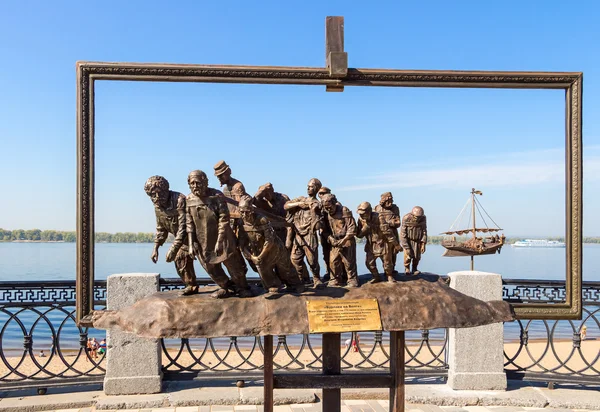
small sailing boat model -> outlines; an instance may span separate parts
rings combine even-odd
[[[447,235],[443,240],[441,244],[446,249],[442,256],[452,257],[459,256],[471,256],[495,254],[496,252],[500,253],[501,249],[504,244],[505,236],[498,236],[497,232],[502,230],[494,221],[485,210],[475,195],[482,195],[482,192],[473,188],[470,197],[457,218],[454,222],[449,231],[440,234]],[[470,218],[472,227],[461,229],[461,224],[469,204],[471,205]],[[483,222],[483,226],[477,227],[476,218],[476,212]],[[481,211],[483,211],[494,227],[490,227]],[[456,239],[456,236],[472,235],[468,238]],[[476,233],[484,233],[479,238]]]

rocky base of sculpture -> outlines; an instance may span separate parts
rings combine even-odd
[[[321,289],[309,289],[301,294],[264,294],[249,298],[229,298],[217,300],[209,297],[215,287],[203,287],[198,294],[184,297],[178,295],[178,291],[160,292],[143,299],[128,307],[115,311],[95,311],[88,325],[101,329],[118,328],[146,338],[177,338],[307,334],[309,330],[306,301],[313,299],[378,299],[383,330],[415,330],[439,328],[464,328],[514,320],[514,314],[508,304],[502,301],[485,302],[468,296],[450,288],[440,276],[429,274],[422,274],[417,277],[403,277],[396,283],[383,282],[363,285],[359,288],[328,287]]]

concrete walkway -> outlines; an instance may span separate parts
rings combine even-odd
[[[34,391],[0,393],[0,412],[75,411],[142,411],[197,412],[220,411],[261,411],[263,389],[258,382],[247,382],[244,388],[236,388],[235,382],[223,381],[208,383],[192,382],[186,383],[166,383],[163,393],[152,395],[107,396],[98,387],[78,392],[73,387],[61,389],[50,389],[47,395],[36,395]],[[407,412],[514,412],[536,410],[564,412],[581,410],[600,411],[600,388],[562,387],[553,390],[520,382],[509,382],[508,391],[454,391],[444,384],[407,384],[406,389]],[[309,412],[321,411],[320,390],[289,390],[275,390],[275,403],[278,411]],[[341,390],[346,411],[387,411],[388,391],[381,389],[361,389],[357,390]]]
[[[522,408],[516,407],[490,406],[466,406],[461,408],[450,406],[412,405],[407,405],[406,412],[524,412],[529,411],[552,412],[578,412],[584,410],[570,410],[526,407]],[[126,412],[235,412],[239,411],[248,412],[263,412],[263,406],[247,405],[241,405],[239,406],[212,406],[166,408],[129,410]],[[342,402],[342,412],[388,412],[388,400],[347,400]],[[275,412],[327,412],[322,410],[321,404],[293,404],[273,407]],[[92,412],[90,408],[58,410],[54,412]]]

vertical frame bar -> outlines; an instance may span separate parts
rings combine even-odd
[[[340,333],[326,333],[322,335],[323,340],[322,347],[323,375],[339,375],[341,372],[341,353],[340,351],[341,337]],[[333,412],[341,412],[341,388],[336,388],[334,389],[322,389],[323,401],[322,411]]]
[[[263,368],[264,382],[264,412],[273,412],[274,406],[274,382],[273,371],[274,367],[273,362],[273,335],[264,335],[264,364]]]
[[[77,231],[76,242],[77,253],[76,272],[76,319],[77,323],[94,309],[94,232],[94,186],[95,182],[94,169],[94,81],[86,70],[80,68],[78,63],[77,78],[77,217],[76,227]]]
[[[389,412],[405,412],[405,331],[392,331],[390,334],[390,372],[392,376],[392,384],[389,395]]]

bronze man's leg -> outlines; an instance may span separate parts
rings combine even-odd
[[[296,240],[294,240],[291,256],[291,261],[296,270],[300,277],[304,281],[309,281],[308,270],[304,261],[304,249],[300,246]]]
[[[270,264],[264,264],[264,263],[259,266],[257,266],[259,275],[261,278],[264,287],[267,291],[271,288],[277,288],[281,287],[282,283],[275,273],[274,269],[274,265]]]
[[[318,259],[318,246],[314,248],[310,247],[304,246],[304,252],[306,256],[306,259],[310,267],[313,277],[313,278],[320,279],[320,267]]]
[[[223,289],[227,289],[231,286],[231,282],[222,267],[220,263],[218,264],[210,264],[205,262],[201,259],[199,259],[201,264],[207,273],[210,277],[217,285]]]
[[[277,260],[275,264],[276,270],[280,280],[286,284],[286,285],[295,286],[302,284],[302,282],[295,268],[291,263],[289,256],[280,252]]]
[[[241,290],[245,290],[249,289],[246,277],[246,273],[247,267],[246,267],[244,259],[241,254],[237,249],[228,259],[223,262],[227,269],[229,273],[234,284]]]
[[[341,259],[346,272],[348,277],[347,281],[349,286],[358,286],[357,264],[356,259],[356,246],[355,242],[351,242],[350,246],[342,248],[341,253]]]
[[[189,255],[187,250],[181,250],[184,248],[180,248],[175,258],[175,266],[178,274],[186,286],[197,286],[197,281],[195,272],[193,264],[193,260]]]
[[[405,247],[404,252],[404,261],[405,273],[410,273],[410,268],[411,258],[407,249]]]
[[[331,269],[330,284],[332,280],[336,283],[333,284],[342,283],[342,278],[343,264],[341,260],[341,248],[336,247],[332,247],[330,255],[330,271]]]
[[[373,253],[372,249],[369,245],[366,249],[366,253],[365,264],[367,268],[373,276],[373,280],[379,280],[379,274],[376,263],[376,258]]]

